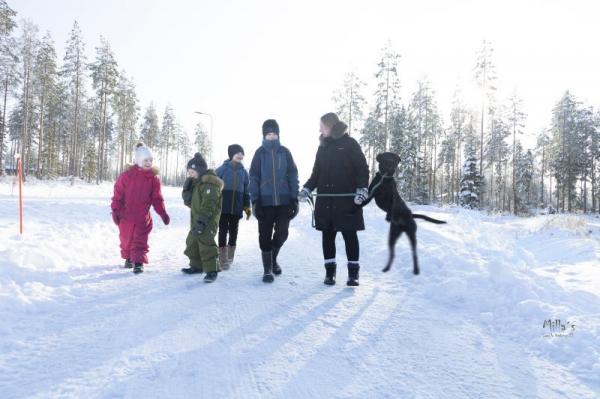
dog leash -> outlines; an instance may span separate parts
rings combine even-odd
[[[310,194],[311,197],[352,197],[356,196],[356,193],[333,193],[321,194],[318,193],[314,194]]]
[[[352,197],[356,196],[356,193],[336,193],[318,194],[320,193],[312,194],[312,193],[307,197],[307,201],[311,209],[311,214],[312,218],[311,223],[313,228],[317,227],[316,226],[315,219],[315,202],[314,197]],[[381,180],[372,188],[367,197],[365,201],[366,202],[371,200],[378,187],[383,183],[384,179],[392,177],[393,176],[383,175]]]
[[[316,227],[315,218],[315,206],[314,202],[312,195],[307,197],[307,201],[311,209],[311,215],[312,217],[311,224],[314,229]]]
[[[312,216],[311,224],[314,229],[316,227],[315,216],[315,202],[314,197],[348,197],[352,196],[353,197],[357,194],[353,194],[347,193],[349,194],[312,194],[307,197],[307,201],[311,209],[311,218]]]
[[[322,193],[324,194],[314,193],[316,194],[311,193],[308,197],[353,197],[357,195],[356,193]],[[382,183],[383,183],[384,179],[392,177],[387,175],[383,175],[381,180],[374,186],[368,194],[367,199],[372,197],[375,192]]]

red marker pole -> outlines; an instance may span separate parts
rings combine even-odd
[[[20,155],[17,159],[18,180],[19,182],[19,214],[20,232],[21,237],[23,234],[23,214],[22,193],[22,167],[21,158]]]

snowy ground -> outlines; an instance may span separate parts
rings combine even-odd
[[[187,264],[182,252],[189,217],[176,188],[163,189],[173,223],[165,228],[157,217],[151,239],[150,266],[139,277],[120,267],[117,232],[109,216],[110,185],[92,186],[43,183],[26,186],[25,236],[18,236],[15,189],[6,179],[0,187],[0,398],[40,397],[111,398],[132,397],[277,398],[592,398],[600,395],[600,219],[580,216],[541,216],[525,219],[488,215],[460,209],[413,206],[417,210],[450,222],[442,227],[418,220],[421,276],[412,276],[407,239],[400,240],[397,260],[390,274],[380,273],[387,253],[385,244],[387,227],[382,214],[372,205],[366,211],[367,231],[360,233],[362,252],[361,287],[345,287],[345,266],[338,274],[338,286],[324,287],[319,234],[310,228],[310,216],[306,206],[292,223],[289,240],[280,256],[284,273],[271,285],[262,284],[255,220],[241,222],[237,262],[212,285],[203,284],[200,277],[182,275],[178,270]],[[552,331],[542,325],[547,318],[571,324],[560,336],[549,336]],[[338,242],[338,262],[343,265],[344,254],[341,236]]]

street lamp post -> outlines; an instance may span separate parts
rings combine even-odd
[[[209,162],[210,166],[214,166],[212,165],[213,159],[212,160],[213,144],[213,118],[212,114],[199,111],[195,111],[196,114],[209,116],[210,120],[210,134],[209,132],[210,138],[210,147]]]

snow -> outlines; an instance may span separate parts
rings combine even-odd
[[[592,398],[600,396],[600,219],[591,216],[571,215],[542,215],[530,218],[493,215],[452,207],[412,206],[414,211],[449,221],[446,226],[417,221],[421,275],[413,277],[407,240],[400,239],[396,261],[390,273],[381,273],[387,254],[387,222],[374,205],[365,210],[367,230],[361,233],[361,287],[346,288],[343,243],[338,237],[338,286],[324,287],[319,233],[310,228],[310,213],[305,205],[291,225],[289,239],[280,256],[284,273],[271,285],[262,284],[256,220],[242,220],[235,264],[212,285],[202,284],[201,277],[181,275],[179,269],[187,265],[183,252],[189,214],[181,202],[179,188],[163,188],[172,223],[164,227],[157,216],[150,240],[150,264],[141,276],[120,268],[117,231],[108,213],[112,184],[88,185],[78,182],[30,182],[25,187],[25,235],[19,237],[16,191],[9,178],[0,182],[0,390],[2,398],[40,397],[109,398],[117,397],[326,398],[476,398],[539,397]],[[575,331],[549,331],[543,321],[558,319],[575,325]]]

